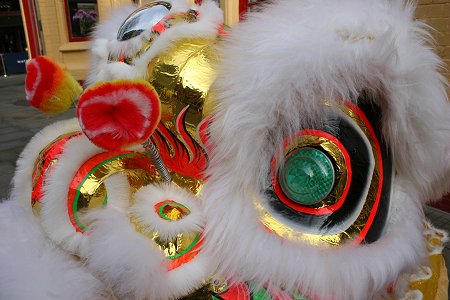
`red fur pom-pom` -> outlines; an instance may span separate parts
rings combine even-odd
[[[160,120],[161,112],[160,102],[157,94],[153,87],[148,83],[144,81],[129,81],[122,80],[118,81],[99,83],[87,89],[83,94],[78,102],[77,113],[81,127],[86,136],[95,144],[100,147],[109,150],[116,150],[123,149],[135,144],[142,143],[152,134]]]
[[[82,92],[82,88],[72,76],[58,64],[48,57],[44,56],[39,56],[31,60],[27,65],[27,72],[25,85],[27,101],[33,106],[46,113],[52,114],[61,113],[69,109],[78,98]]]

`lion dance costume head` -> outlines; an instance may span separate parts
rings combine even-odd
[[[34,58],[28,65],[25,96],[32,105],[50,114],[67,110],[75,101],[77,118],[52,124],[33,137],[18,161],[10,200],[0,204],[0,236],[5,245],[1,247],[0,298],[19,299],[327,299],[445,299],[447,272],[440,254],[447,235],[425,221],[422,204],[439,198],[450,189],[450,110],[445,89],[446,81],[438,72],[443,63],[430,47],[427,26],[413,17],[414,5],[401,0],[273,1],[229,31],[224,30],[222,12],[213,1],[194,6],[177,0],[120,8],[95,30],[91,50],[92,62],[85,90],[65,71],[47,57]]]

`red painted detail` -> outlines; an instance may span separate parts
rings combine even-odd
[[[36,57],[41,53],[40,45],[39,40],[39,33],[36,21],[36,16],[34,7],[33,0],[22,0],[22,4],[24,16],[25,24],[27,31],[28,40],[29,44],[28,45],[31,56],[31,58]]]
[[[313,208],[304,206],[289,199],[284,193],[281,188],[276,170],[277,161],[275,155],[272,161],[272,183],[274,191],[280,200],[285,204],[297,211],[309,214],[318,215],[330,214],[331,213],[338,210],[344,203],[350,187],[352,176],[352,171],[350,157],[343,144],[335,137],[328,133],[318,130],[310,129],[306,129],[284,140],[283,147],[287,146],[296,138],[306,135],[322,137],[330,141],[340,149],[343,154],[347,170],[347,176],[345,186],[342,194],[335,204],[321,208]]]
[[[191,261],[199,254],[201,246],[202,246],[203,242],[203,235],[200,234],[198,241],[192,249],[183,255],[177,258],[170,260],[167,261],[167,270],[170,271],[180,267],[185,264],[190,262]]]
[[[228,36],[229,34],[229,32],[225,30],[223,25],[220,25],[218,28],[218,34],[221,36]]]
[[[226,300],[237,300],[235,299],[244,300],[251,300],[250,291],[249,286],[245,283],[239,282],[232,285],[224,292],[218,295],[223,299]]]
[[[266,290],[267,293],[271,296],[273,300],[294,300],[293,297],[286,292],[278,288],[276,288],[265,286]]]
[[[123,154],[135,154],[127,160],[126,167],[128,169],[140,169],[145,171],[150,174],[154,174],[157,172],[153,164],[149,158],[143,155],[130,151],[113,151],[111,152],[106,152],[100,153],[92,157],[85,162],[83,164],[77,171],[72,180],[69,186],[67,204],[69,218],[71,223],[77,232],[83,232],[76,222],[74,216],[73,205],[77,195],[80,185],[86,179],[90,172],[98,166],[103,164],[106,161]]]
[[[152,31],[153,30],[157,32],[160,33],[166,30],[166,27],[160,22],[158,23],[152,27]]]
[[[344,104],[350,109],[357,114],[360,119],[364,122],[375,145],[375,150],[378,161],[379,177],[379,183],[377,188],[377,192],[375,202],[370,212],[369,217],[364,227],[361,231],[359,235],[354,241],[355,245],[361,243],[364,239],[372,225],[374,219],[377,213],[381,197],[383,185],[384,176],[383,161],[381,153],[381,149],[380,144],[376,135],[370,122],[367,118],[362,110],[356,105],[352,103],[345,101]]]
[[[390,283],[386,288],[386,290],[388,294],[392,294],[394,289],[394,283]]]
[[[202,120],[198,126],[198,135],[203,146],[206,150],[207,153],[211,153],[212,149],[212,143],[210,139],[209,127],[212,122],[213,115],[209,116],[208,116]]]
[[[188,109],[188,105],[179,114],[176,121],[176,129],[180,137],[180,139],[171,132],[161,123],[159,125],[155,133],[152,138],[160,151],[161,156],[167,167],[175,172],[191,177],[204,180],[204,175],[203,173],[206,168],[208,162],[208,158],[205,151],[186,130],[185,123],[185,117]],[[171,154],[171,147],[173,150],[173,154]]]
[[[98,84],[87,89],[80,98],[77,109],[77,115],[84,133],[93,143],[102,148],[110,150],[118,150],[123,149],[135,144],[142,143],[154,132],[160,120],[161,112],[160,102],[157,93],[151,85],[143,81],[115,81]],[[150,107],[147,115],[143,111],[143,107]]]
[[[31,201],[32,207],[36,202],[40,203],[43,196],[43,192],[42,189],[45,182],[45,178],[52,172],[55,166],[54,162],[62,153],[67,142],[68,141],[73,138],[81,135],[81,132],[74,132],[69,135],[58,138],[43,150],[39,157],[40,161],[36,165],[32,177],[33,186],[32,191],[32,199]]]

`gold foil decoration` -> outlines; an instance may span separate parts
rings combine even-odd
[[[229,287],[229,283],[225,276],[221,276],[221,275],[216,274],[208,281],[210,282],[209,289],[213,292],[217,294],[220,294],[226,291]]]
[[[198,124],[207,116],[211,114],[214,107],[214,99],[209,95],[209,91],[212,84],[216,77],[216,71],[213,64],[218,60],[214,48],[217,39],[199,39],[185,39],[177,42],[163,54],[152,60],[149,64],[146,80],[154,86],[159,95],[162,106],[162,121],[168,129],[179,137],[174,125],[177,117],[181,110],[188,105],[190,106],[185,119],[187,129],[190,135],[199,142],[196,131]]]
[[[133,64],[135,59],[139,57],[149,50],[154,40],[158,38],[158,36],[163,32],[157,32],[159,31],[152,30],[150,34],[150,38],[148,40],[144,40],[140,49],[134,53],[130,55],[125,56],[124,59],[128,64]],[[190,11],[185,14],[175,14],[165,22],[168,27],[174,26],[180,23],[185,22],[192,23],[196,21],[196,15],[194,11]],[[116,58],[112,60],[118,60]]]
[[[141,154],[134,153],[132,157],[120,157],[104,162],[84,179],[79,191],[79,195],[77,207],[77,215],[83,225],[83,216],[88,209],[102,207],[105,201],[107,194],[103,182],[110,176],[116,173],[122,173],[126,175],[130,184],[132,195],[140,188],[148,184],[162,182],[159,175],[155,170],[151,172],[137,166],[134,160],[145,159],[142,165],[146,164],[149,168],[153,167],[150,160]],[[192,178],[175,173],[172,173],[172,181],[177,185],[191,191],[195,194],[199,194],[203,186],[203,181]],[[97,166],[92,164],[91,168],[92,170]],[[134,201],[130,199],[131,203]]]
[[[448,300],[448,274],[444,259],[441,253],[444,245],[447,240],[447,233],[435,228],[430,224],[426,223],[424,235],[427,242],[427,250],[429,254],[427,266],[420,266],[414,273],[410,274],[407,294],[403,299],[418,299],[411,297],[414,296],[420,296],[425,300]],[[393,300],[398,299],[392,296],[386,299]],[[407,298],[410,294],[411,298]]]
[[[427,249],[429,253],[428,266],[423,266],[419,267],[416,273],[411,274],[409,285],[410,290],[419,290],[423,295],[423,299],[435,299],[446,300],[448,296],[448,276],[445,262],[441,253],[447,240],[447,234],[443,231],[434,228],[431,224],[425,223],[425,237],[427,241]]]
[[[172,172],[171,171],[172,178],[172,182],[176,184],[178,186],[186,189],[192,192],[193,194],[198,196],[200,194],[204,184],[203,180],[201,180],[191,177],[186,176],[178,173]]]
[[[132,193],[136,192],[139,188],[152,182],[157,182],[161,179],[151,163],[150,159],[143,155],[138,153],[124,153],[116,155],[106,152],[91,158],[82,166],[73,180],[69,190],[69,201],[73,200],[75,207],[73,207],[73,218],[76,223],[83,231],[86,225],[86,220],[82,219],[88,210],[101,207],[106,204],[107,196],[107,192],[104,185],[104,181],[110,176],[117,173],[122,173],[126,175],[130,184]]]
[[[164,217],[171,221],[177,221],[190,214],[190,210],[187,208],[183,206],[178,206],[172,205],[170,202],[162,206],[162,210],[161,212]]]
[[[273,216],[258,202],[257,202],[255,198],[253,202],[255,207],[260,214],[260,219],[263,225],[279,236],[290,241],[297,242],[307,242],[314,246],[338,246],[343,242],[342,233],[339,234],[329,235],[309,234],[298,230],[287,225],[278,220]]]
[[[167,241],[160,238],[159,234],[155,232],[152,239],[164,253],[167,258],[172,259],[178,257],[182,255],[189,250],[196,241],[198,241],[199,235],[196,233],[192,234],[188,234],[180,233],[176,237],[172,239]]]
[[[148,238],[152,240],[159,249],[164,252],[166,258],[171,259],[176,258],[182,255],[186,252],[190,250],[196,242],[198,242],[199,237],[199,233],[180,233],[171,239],[167,240],[163,240],[158,232],[152,230],[148,230],[147,226],[139,221],[135,216],[131,215],[130,217],[130,221],[134,226],[136,230]]]

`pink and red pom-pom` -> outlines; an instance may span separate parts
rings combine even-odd
[[[82,129],[85,134],[93,143],[102,148],[109,150],[117,150],[126,148],[135,144],[142,143],[152,134],[160,120],[161,112],[160,102],[157,94],[153,87],[148,83],[144,81],[131,81],[122,80],[116,81],[100,83],[88,88],[83,94],[78,103],[77,114]]]

